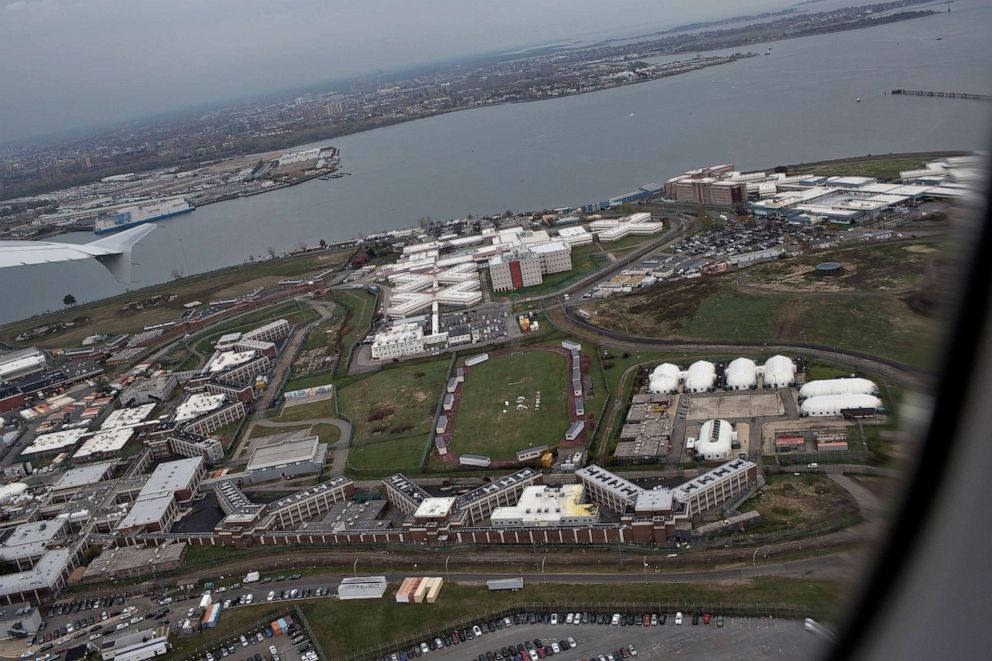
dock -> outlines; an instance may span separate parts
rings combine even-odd
[[[897,95],[904,95],[933,97],[959,99],[980,100],[985,101],[992,100],[992,95],[980,94],[920,90],[893,89],[890,94]]]

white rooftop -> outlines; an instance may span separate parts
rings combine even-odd
[[[453,497],[431,497],[423,500],[417,509],[414,514],[414,518],[437,518],[449,516],[457,499]]]
[[[34,454],[54,451],[62,448],[74,446],[87,432],[83,427],[76,429],[68,429],[57,432],[42,435],[35,438],[31,445],[22,451],[22,454]]]
[[[62,491],[81,487],[96,483],[105,478],[112,468],[115,462],[113,461],[108,461],[85,465],[65,472],[53,486],[54,491]]]
[[[85,440],[73,456],[76,459],[82,459],[95,454],[118,452],[130,441],[135,432],[133,428],[118,428],[101,431]]]
[[[128,427],[136,425],[147,419],[156,405],[155,403],[150,403],[131,408],[117,409],[110,414],[101,425],[100,430],[107,430],[115,428]]]
[[[197,457],[161,463],[153,472],[139,494],[139,498],[167,493],[171,494],[177,491],[189,488],[200,467],[204,462],[203,457]]]
[[[214,374],[227,370],[250,361],[256,356],[256,351],[250,350],[248,351],[221,351],[214,354],[202,371]]]
[[[246,467],[246,471],[250,472],[280,466],[308,461],[314,461],[319,451],[319,439],[316,435],[304,439],[292,440],[257,448],[253,451]]]
[[[196,393],[191,395],[176,408],[174,418],[176,422],[180,422],[196,418],[215,410],[221,407],[226,400],[226,395],[222,394],[213,395],[205,393]]]

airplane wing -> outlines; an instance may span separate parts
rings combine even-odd
[[[131,251],[137,243],[156,228],[153,224],[148,223],[86,244],[75,244],[41,241],[0,241],[0,268],[41,264],[89,259],[96,259],[106,267],[118,281],[124,284],[130,283],[131,267]]]

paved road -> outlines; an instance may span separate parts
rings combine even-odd
[[[848,476],[837,472],[827,472],[828,478],[840,486],[852,496],[856,502],[863,516],[867,520],[871,520],[877,518],[885,509],[885,504],[872,492],[867,487]]]

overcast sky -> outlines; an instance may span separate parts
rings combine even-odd
[[[99,125],[369,72],[559,40],[640,32],[696,21],[788,7],[794,0],[569,0],[0,0],[0,142]]]

